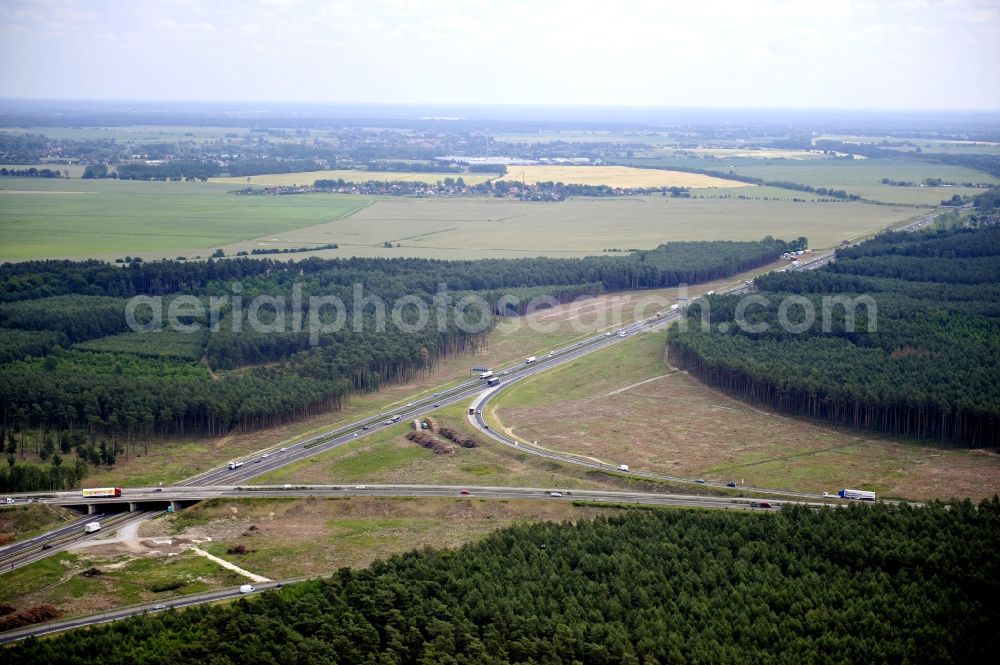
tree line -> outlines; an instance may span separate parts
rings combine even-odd
[[[220,435],[235,429],[255,429],[340,408],[350,396],[431,371],[443,356],[473,351],[483,344],[495,316],[524,314],[531,298],[544,295],[556,303],[611,290],[651,288],[715,279],[775,260],[782,252],[804,244],[805,238],[789,243],[768,238],[758,242],[669,243],[654,250],[592,259],[534,259],[459,261],[415,259],[309,259],[298,262],[240,259],[199,262],[132,262],[123,268],[97,262],[42,261],[0,265],[0,355],[0,425],[19,431],[33,430],[38,440],[47,432],[85,432],[93,443],[102,437],[127,447],[148,446],[150,438],[195,434]],[[218,311],[218,330],[208,335],[208,313],[184,319],[202,326],[202,333],[142,333],[128,330],[125,314],[126,297],[142,294],[164,296],[164,311],[179,295],[196,296],[208,311],[211,297],[229,296],[234,280],[241,283],[242,306],[227,302]],[[293,286],[302,290],[303,320],[308,320],[310,296],[337,296],[344,304],[348,324],[337,331],[315,335],[287,326],[274,332],[255,332],[251,326],[233,326],[236,317],[247,322],[251,300],[260,293],[292,301]],[[405,334],[389,316],[384,330],[376,329],[374,307],[354,308],[354,285],[390,304],[409,295],[430,303],[444,283],[454,302],[469,294],[483,297],[487,308],[474,304],[461,313],[449,304],[443,329],[435,323]],[[459,324],[461,318],[486,321],[478,330]],[[316,313],[322,323],[331,323],[336,314],[328,310]],[[505,294],[520,300],[510,307],[496,305]],[[414,323],[416,312],[403,311],[403,324]],[[266,310],[264,323],[276,320],[277,311]],[[148,312],[139,309],[140,323],[149,320]]]
[[[61,170],[57,169],[30,167],[22,169],[14,168],[0,167],[0,176],[29,177],[54,178],[63,178],[63,173]]]
[[[299,261],[241,258],[188,262],[163,260],[143,262],[132,261],[122,268],[102,261],[42,260],[0,264],[0,303],[71,294],[128,298],[138,294],[165,295],[176,293],[198,293],[227,282],[244,281],[266,274],[287,283],[287,277],[316,279],[325,283],[349,285],[355,282],[378,283],[388,280],[412,285],[423,292],[433,293],[441,282],[456,291],[468,291],[601,282],[607,290],[660,288],[711,280],[771,263],[786,252],[805,248],[806,238],[786,242],[769,236],[760,241],[700,241],[667,243],[651,250],[629,252],[628,256],[598,256],[564,259],[545,258],[457,260],[358,257],[330,259],[311,257]]]
[[[736,318],[739,296],[710,298],[712,325],[709,331],[701,329],[699,306],[690,308],[686,331],[672,330],[668,340],[669,359],[705,382],[736,397],[764,407],[859,429],[971,447],[1000,446],[1000,270],[1000,228],[990,228],[883,234],[856,247],[839,250],[836,261],[823,269],[801,273],[777,273],[756,279],[758,294],[769,299],[769,305],[748,307],[739,326]],[[823,298],[833,296],[870,296],[877,315],[871,319],[868,305],[861,304],[851,314],[842,306],[833,307],[830,331],[822,331]],[[810,323],[800,305],[787,309],[789,322],[803,325],[804,332],[788,332],[779,324],[780,303],[788,296],[804,297],[817,317]],[[765,323],[765,332],[749,332]],[[726,323],[726,332],[718,331],[719,323]]]
[[[852,506],[835,510],[790,506],[776,513],[634,509],[612,516],[572,522],[524,524],[508,528],[456,550],[423,549],[380,561],[363,570],[341,569],[326,579],[295,584],[235,602],[160,612],[10,645],[7,652],[12,662],[42,662],[59,665],[204,662],[227,663],[585,663],[589,665],[774,662],[957,663],[988,662],[1000,645],[996,628],[1000,615],[1000,499],[978,504]]]

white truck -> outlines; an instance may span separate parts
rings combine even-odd
[[[537,356],[530,356],[525,359],[525,364],[531,364],[535,362],[537,358],[535,357]]]
[[[838,493],[839,498],[854,500],[876,501],[876,496],[874,492],[850,489],[841,489]]]
[[[492,377],[493,377],[493,372],[489,370],[485,371],[480,374],[480,379],[488,379]]]
[[[619,464],[617,468],[618,468],[619,471],[628,472],[630,467],[626,464]]]
[[[84,532],[88,534],[98,532],[101,528],[100,522],[96,522],[87,523],[84,527]]]
[[[228,464],[228,469],[230,470],[234,470],[239,468],[244,465],[244,462],[240,461],[230,461]]]
[[[241,594],[248,594],[256,591],[255,587],[246,583],[245,585],[241,585],[239,590]]]

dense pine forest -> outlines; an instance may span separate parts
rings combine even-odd
[[[744,321],[749,325],[768,324],[767,332],[748,332],[735,322],[738,297],[711,297],[711,330],[702,330],[699,307],[691,307],[686,331],[673,330],[668,342],[669,358],[702,380],[734,396],[766,408],[811,417],[859,429],[971,447],[1000,446],[1000,228],[985,228],[884,234],[855,247],[838,250],[836,262],[816,271],[775,273],[756,279],[757,293],[771,304],[746,308]],[[877,307],[876,329],[869,330],[868,306],[860,305],[850,317],[841,306],[832,307],[831,330],[823,333],[822,299],[840,295],[870,295]],[[777,321],[781,302],[789,295],[808,299],[817,317],[807,328],[802,306],[788,307],[788,321],[806,326],[802,333],[784,331]]]
[[[484,343],[495,316],[523,313],[530,298],[545,295],[560,303],[609,290],[656,288],[723,277],[774,261],[781,253],[804,245],[805,238],[791,243],[767,238],[759,242],[707,242],[669,243],[654,250],[613,257],[463,261],[411,259],[308,259],[294,263],[262,259],[142,262],[133,259],[123,267],[99,262],[42,261],[0,265],[0,427],[9,461],[33,452],[45,457],[106,446],[114,457],[157,438],[179,435],[222,435],[236,428],[254,429],[340,408],[351,394],[406,380],[433,369],[440,357],[474,350]],[[347,322],[340,330],[313,335],[305,326],[296,330],[286,316],[284,327],[269,333],[230,323],[248,319],[251,300],[261,293],[293,302],[299,290],[303,321],[308,321],[310,297],[336,296],[344,303]],[[385,329],[375,327],[376,307],[355,305],[355,285],[391,304],[402,297],[416,297],[430,304],[444,284],[455,302],[467,295],[480,295],[487,304],[459,310],[448,304],[444,326],[434,320],[416,332],[406,332],[387,315]],[[180,297],[196,298],[207,311],[181,317],[185,323],[200,325],[199,332],[134,332],[127,327],[126,300],[137,295],[162,297],[165,311]],[[0,473],[0,490],[60,489],[43,479],[69,476],[36,475],[40,486],[3,486],[8,475]],[[217,332],[208,333],[212,298],[226,301],[218,310]],[[263,308],[260,318],[268,324],[279,320],[274,308]],[[497,307],[499,297],[508,293],[521,303]],[[335,313],[316,309],[319,322],[330,323]],[[405,308],[402,323],[415,323],[416,312]],[[76,439],[57,451],[65,433]],[[471,330],[465,323],[486,321],[485,327]],[[135,311],[142,322],[150,320],[147,310]],[[234,283],[238,283],[242,304],[235,301]],[[100,455],[82,454],[100,464]]]
[[[799,665],[807,663],[990,663],[1000,645],[996,628],[1000,615],[1000,502],[995,498],[976,507],[969,503],[922,507],[878,505],[819,510],[795,507],[767,514],[728,511],[630,510],[623,515],[572,524],[537,523],[507,529],[455,551],[426,550],[395,557],[362,570],[342,569],[326,580],[298,584],[230,604],[165,612],[15,645],[6,652],[10,662],[59,664],[294,663],[459,663],[712,664],[760,662]]]

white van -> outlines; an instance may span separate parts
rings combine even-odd
[[[241,585],[239,590],[241,594],[246,594],[251,593],[256,591],[255,587],[251,585],[247,584],[245,585]]]

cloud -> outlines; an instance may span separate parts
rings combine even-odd
[[[821,2],[790,0],[617,0],[613,3],[591,0],[461,0],[345,0],[336,2],[283,0],[108,0],[98,3],[68,0],[0,0],[0,96],[194,98],[445,102],[756,106],[893,106],[949,103],[959,106],[1000,107],[996,65],[1000,60],[1000,0],[825,0]],[[947,100],[925,94],[927,90],[947,84]]]

